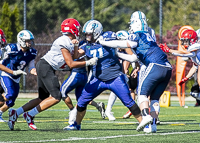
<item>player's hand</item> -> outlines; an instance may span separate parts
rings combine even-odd
[[[180,86],[185,83],[188,79],[187,77],[184,77],[179,83]]]
[[[78,46],[79,45],[79,41],[77,39],[73,39],[72,42],[74,45],[74,46]]]
[[[90,66],[95,65],[97,64],[98,58],[96,57],[92,58],[90,60],[86,61],[86,66]]]
[[[171,51],[170,50],[170,48],[165,44],[167,43],[163,44],[160,44],[159,47],[160,47],[162,51],[167,52]]]
[[[22,74],[27,75],[27,73],[21,70],[15,70],[13,71],[13,75],[17,76],[15,75],[21,75]]]

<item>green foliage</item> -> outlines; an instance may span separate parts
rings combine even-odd
[[[19,21],[19,11],[16,5],[13,11],[10,10],[9,5],[7,2],[4,2],[2,9],[1,16],[2,14],[0,21],[0,28],[4,30],[6,37],[8,43],[12,42],[16,42],[16,36],[19,31],[20,31],[21,27]]]

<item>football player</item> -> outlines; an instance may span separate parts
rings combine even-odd
[[[73,68],[80,67],[88,66],[96,64],[97,58],[93,58],[87,61],[74,61],[73,59],[77,59],[78,40],[79,36],[79,30],[80,26],[81,26],[77,20],[72,18],[67,18],[69,19],[66,19],[62,22],[61,27],[62,36],[58,37],[53,43],[50,50],[40,59],[36,66],[38,81],[37,79],[38,85],[38,98],[32,100],[28,102],[28,103],[21,107],[16,110],[12,109],[9,113],[9,126],[10,130],[14,130],[14,125],[16,121],[18,116],[23,113],[23,117],[26,121],[28,125],[28,127],[34,130],[38,129],[37,128],[34,123],[33,118],[39,113],[43,111],[60,102],[60,101],[62,97],[60,90],[60,85],[58,79],[58,78],[55,74],[56,69],[57,70],[69,70]],[[29,110],[31,111],[27,112],[25,112]]]
[[[5,52],[3,56],[2,64],[8,68],[12,70],[18,71],[16,72],[18,73],[14,73],[2,71],[1,74],[1,85],[5,91],[5,95],[4,99],[5,101],[4,105],[0,108],[0,114],[1,114],[6,111],[11,107],[14,106],[16,98],[17,98],[19,91],[19,83],[21,74],[26,74],[26,73],[22,71],[27,67],[28,67],[29,72],[34,75],[36,75],[36,70],[34,64],[34,60],[36,56],[37,52],[33,47],[34,45],[34,37],[32,33],[28,30],[23,30],[18,33],[17,38],[17,44],[8,44],[5,48]],[[1,40],[5,43],[5,39]]]
[[[161,44],[160,47],[164,52],[168,52],[171,53],[176,56],[187,57],[191,59],[193,63],[193,67],[192,67],[187,75],[180,81],[179,85],[181,85],[184,83],[198,70],[197,77],[197,79],[198,85],[196,84],[192,87],[190,95],[197,99],[198,100],[200,100],[200,95],[198,87],[200,84],[200,80],[198,77],[200,77],[200,70],[199,72],[200,66],[199,67],[200,63],[199,64],[200,57],[200,42],[198,42],[198,38],[197,34],[194,30],[186,29],[181,35],[181,39],[180,37],[181,43],[184,47],[186,49],[182,51],[174,50],[170,49],[165,43],[165,45]]]
[[[79,52],[82,54],[86,54],[89,58],[98,57],[98,60],[97,65],[93,66],[92,70],[93,74],[91,80],[86,84],[80,97],[77,104],[77,111],[78,109],[76,120],[73,124],[68,126],[63,129],[66,130],[81,130],[81,122],[86,112],[87,104],[96,97],[104,91],[106,90],[110,90],[115,93],[125,106],[130,109],[132,113],[135,117],[140,123],[139,126],[144,126],[150,122],[152,120],[142,120],[141,112],[138,106],[135,102],[131,97],[129,89],[126,80],[126,75],[124,75],[122,71],[122,67],[119,61],[117,56],[115,54],[115,49],[107,47],[97,43],[96,39],[100,36],[102,36],[104,40],[109,40],[116,39],[116,34],[110,31],[106,32],[103,33],[103,29],[102,25],[99,21],[95,20],[91,20],[87,22],[86,22],[83,28],[83,32],[87,35],[86,36],[87,43],[81,46],[82,50],[82,51]]]
[[[162,94],[164,91],[169,81],[171,76],[172,68],[167,58],[167,56],[158,46],[154,40],[148,32],[148,26],[145,20],[141,19],[137,19],[132,23],[130,25],[129,36],[128,40],[124,41],[119,41],[115,40],[111,41],[99,40],[100,44],[104,46],[106,46],[116,48],[130,48],[136,53],[138,58],[146,67],[146,69],[141,81],[139,82],[138,89],[138,103],[142,112],[143,120],[148,120],[152,122],[151,127],[151,132],[156,132],[157,130],[156,122],[160,108],[159,107],[159,99]],[[142,130],[145,126],[139,125],[137,128],[138,131]],[[149,114],[149,101],[148,96],[150,96],[150,108],[151,112]],[[124,60],[129,60],[127,56],[123,56]],[[129,51],[130,53],[133,52]],[[134,61],[129,61],[132,62]]]
[[[70,124],[74,123],[74,122],[76,119],[77,110],[76,107],[74,107],[70,98],[68,95],[68,93],[74,89],[75,89],[75,94],[77,102],[81,94],[83,89],[86,84],[90,79],[88,79],[88,77],[86,67],[81,67],[83,68],[73,68],[71,73],[69,77],[64,81],[61,87],[62,100],[63,100],[70,110],[69,115],[69,119],[68,123]],[[103,102],[100,102],[98,103],[94,101],[91,101],[89,104],[96,107],[100,113],[102,118],[105,119],[105,106]],[[85,40],[84,40],[80,42],[79,45],[80,46],[85,43]],[[81,60],[81,58],[78,59]],[[83,58],[85,57],[84,55]]]

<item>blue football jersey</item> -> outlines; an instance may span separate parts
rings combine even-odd
[[[100,45],[102,44],[95,43],[91,43],[87,42],[80,47],[81,48],[85,51],[86,56],[89,58],[98,57],[98,61],[96,66],[95,64],[92,69],[93,71],[93,76],[103,81],[107,81],[111,79],[115,78],[122,74],[122,67],[117,56],[115,54],[115,49],[108,47]],[[116,35],[114,32],[108,31],[109,32],[104,32],[102,35],[105,40],[112,40],[116,39]]]
[[[24,69],[30,62],[30,61],[34,60],[37,54],[37,50],[33,48],[31,48],[24,53],[19,47],[19,45],[15,44],[9,44],[7,48],[8,53],[7,57],[3,60],[2,64],[7,67],[11,69],[12,70],[24,70]],[[14,79],[16,79],[20,77],[21,75],[14,76],[14,75],[6,73]]]
[[[82,67],[80,68],[73,68],[72,71],[75,72],[82,73],[86,73],[87,71],[86,72],[86,67]],[[85,43],[87,42],[84,40],[83,40],[79,42],[79,47]]]
[[[133,48],[133,49],[137,55],[140,61],[147,66],[150,64],[148,63],[155,63],[163,65],[165,65],[169,66],[169,61],[168,63],[167,55],[159,48],[157,44],[154,40],[150,35],[149,33],[145,32],[136,32],[136,33],[129,35],[129,36],[128,40],[132,41],[137,42],[137,47]]]

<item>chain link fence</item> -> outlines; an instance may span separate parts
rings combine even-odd
[[[61,33],[57,32],[59,33],[55,33],[49,36],[48,34],[48,36],[43,33],[39,36],[40,38],[35,37],[35,48],[38,52],[38,54],[35,60],[35,65],[43,55],[50,49],[51,45],[55,39],[61,35]],[[28,76],[23,76],[23,77],[20,82],[20,86],[21,92],[37,92],[37,77],[30,74],[26,75]],[[158,4],[159,6],[158,14],[159,12],[159,33],[156,33],[156,36],[158,44],[166,42],[166,39],[163,39],[163,35],[162,28],[163,27],[162,22],[163,18],[162,7],[163,0],[159,0]],[[170,83],[168,86],[166,90],[170,91],[172,95],[173,94],[176,94],[176,86],[175,84],[176,78],[174,73],[171,78]],[[62,82],[69,76],[70,72],[71,71],[56,71],[56,76],[57,74],[60,82],[60,83],[64,83]],[[176,71],[176,61],[173,55],[168,54],[168,58],[173,67],[173,73],[177,72]],[[91,0],[91,19],[94,19],[94,15],[97,13],[94,13],[94,8],[95,10],[94,4],[95,0]],[[26,12],[27,7],[26,6],[26,0],[24,0],[24,29],[26,29],[26,16],[27,10]],[[194,81],[192,80],[190,80],[186,85],[186,96],[189,92],[190,88],[192,85]],[[192,66],[192,62],[190,61],[188,61],[185,73],[187,74],[189,70]],[[177,49],[178,44],[168,44],[169,47],[173,49]],[[49,41],[47,43],[43,42],[45,41]]]

